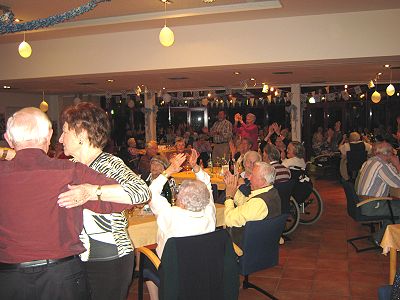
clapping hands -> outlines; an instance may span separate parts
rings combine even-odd
[[[236,113],[234,117],[235,122],[241,122],[242,120],[242,116],[238,113]]]
[[[181,153],[176,155],[170,159],[170,165],[165,171],[168,175],[169,176],[174,173],[178,173],[182,168],[181,166],[186,159],[186,155],[183,153]]]
[[[224,180],[226,187],[226,195],[227,199],[229,197],[233,198],[236,193],[238,185],[238,176],[232,174],[228,171],[224,173]]]

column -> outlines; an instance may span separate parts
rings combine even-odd
[[[292,140],[295,141],[301,141],[301,124],[302,120],[301,115],[301,102],[300,100],[301,88],[300,84],[291,84],[292,99],[291,101],[293,108],[291,112],[291,126]]]
[[[144,109],[145,117],[145,133],[146,143],[150,141],[151,140],[156,140],[156,123],[157,111],[157,107],[155,104],[155,93],[151,92],[145,92],[144,95],[145,111]]]

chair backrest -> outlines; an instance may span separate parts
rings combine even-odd
[[[292,179],[285,182],[278,183],[274,183],[274,186],[277,190],[281,199],[281,212],[284,213],[289,213],[290,209],[290,197],[292,194],[293,189],[296,182],[296,180]]]
[[[367,154],[364,143],[360,143],[354,144],[350,143],[350,151],[346,151],[347,164],[347,168],[348,174],[353,182],[354,181],[355,181],[360,169],[361,169],[362,165],[367,159]]]
[[[279,261],[279,240],[283,231],[288,215],[284,214],[273,218],[260,220],[261,221],[250,221],[246,223],[242,240],[242,249],[244,254],[239,259],[239,272],[243,275],[248,275],[255,272],[277,265]]]
[[[168,239],[164,249],[159,269],[160,281],[159,295],[160,299],[201,300],[205,299],[218,300],[224,300],[237,299],[239,290],[239,279],[238,266],[230,237],[226,230],[218,230],[213,232],[201,235],[185,237],[172,238]]]
[[[357,221],[359,220],[361,216],[361,212],[359,208],[356,206],[359,201],[359,198],[356,193],[353,183],[348,181],[343,180],[342,183],[346,196],[347,204],[347,209],[348,215]]]

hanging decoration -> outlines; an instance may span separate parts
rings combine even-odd
[[[375,90],[371,97],[372,102],[376,104],[380,102],[381,98],[381,96],[379,92]]]
[[[159,40],[161,44],[165,47],[169,47],[173,45],[174,41],[174,34],[172,30],[168,27],[167,28],[166,17],[166,9],[167,1],[161,0],[164,2],[164,6],[165,20],[164,26],[161,30],[159,34]]]
[[[47,112],[49,107],[47,102],[45,101],[44,94],[44,90],[43,93],[42,101],[39,106],[39,108],[42,112],[46,113]]]
[[[24,37],[23,42],[21,42],[19,46],[18,51],[21,57],[25,58],[29,58],[30,57],[32,53],[32,49],[30,45],[30,44],[25,41],[25,31],[24,33]]]
[[[389,96],[393,96],[395,93],[395,86],[394,88],[393,84],[390,83],[387,87],[386,90],[387,95]]]
[[[18,32],[25,31],[30,31],[48,27],[61,23],[93,10],[99,3],[112,1],[110,0],[92,0],[87,3],[83,5],[63,13],[45,18],[22,23],[16,23],[15,20],[14,14],[10,8],[4,6],[0,7],[3,11],[3,13],[0,17],[0,34],[5,34]]]
[[[390,84],[387,86],[386,91],[387,95],[389,96],[393,96],[395,93],[395,89],[392,83],[392,68],[390,68]]]
[[[75,105],[79,104],[81,101],[80,97],[78,95],[74,98],[73,102]]]

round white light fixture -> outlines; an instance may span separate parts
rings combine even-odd
[[[28,42],[22,41],[24,42],[21,42],[18,48],[18,51],[21,57],[25,58],[29,58],[30,57],[32,53],[32,49]]]
[[[47,112],[48,110],[48,103],[44,100],[43,99],[39,106],[39,109],[43,112]]]
[[[164,99],[162,100],[166,102],[164,103],[169,103],[170,102],[172,97],[171,96],[170,94],[166,93],[164,94],[163,94],[162,98]]]
[[[379,92],[376,91],[372,94],[371,99],[373,103],[379,103],[381,99],[381,96]]]
[[[394,88],[393,84],[389,84],[386,89],[386,92],[388,96],[393,96],[395,93],[395,86]]]
[[[161,30],[159,36],[159,38],[160,42],[163,46],[168,47],[172,46],[174,42],[174,34],[172,30],[168,27],[165,25]]]

